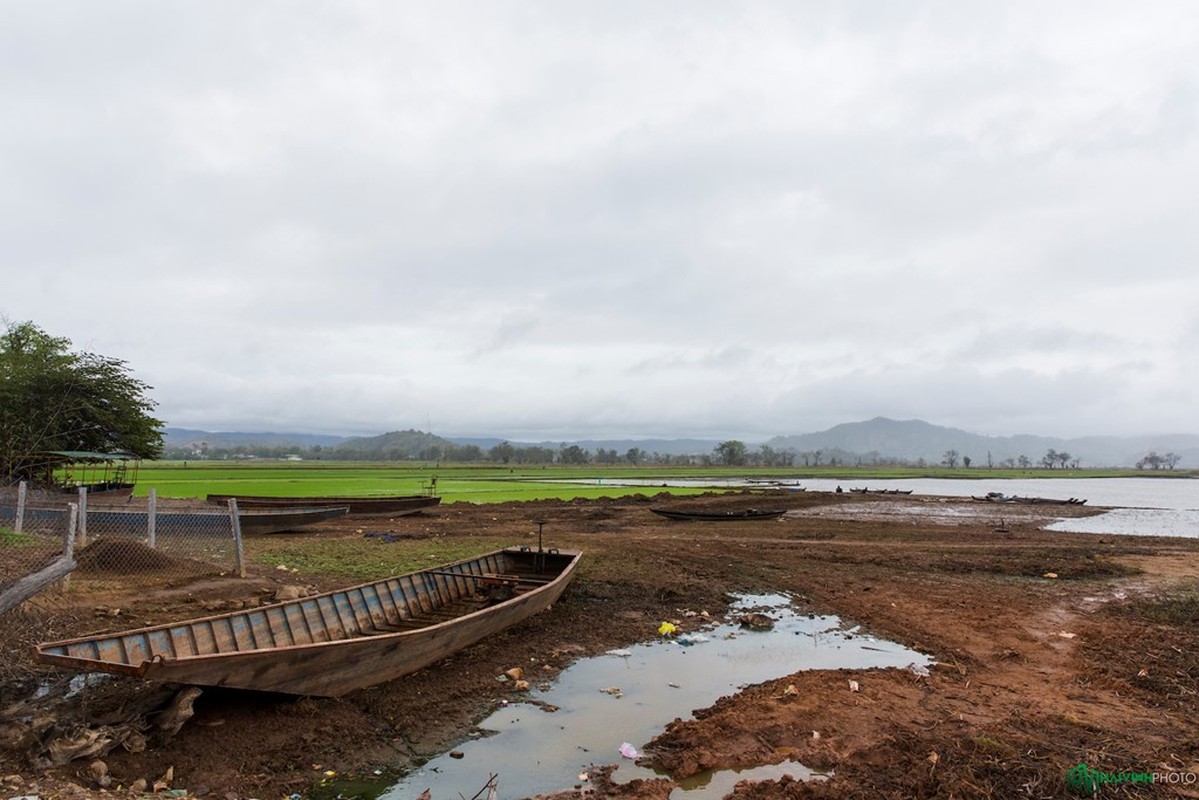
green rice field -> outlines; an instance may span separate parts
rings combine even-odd
[[[201,498],[208,494],[295,496],[341,495],[358,496],[412,495],[433,491],[447,502],[491,503],[527,500],[613,497],[634,494],[654,494],[665,490],[651,486],[617,486],[611,484],[624,478],[642,480],[748,478],[792,480],[807,478],[832,478],[849,481],[914,478],[1149,477],[1141,470],[1014,470],[853,467],[751,468],[745,467],[681,467],[612,465],[564,466],[517,465],[438,465],[427,463],[229,461],[143,462],[136,477],[136,495],[146,495],[152,487],[160,497]],[[702,493],[709,489],[671,487],[669,493],[679,495]]]

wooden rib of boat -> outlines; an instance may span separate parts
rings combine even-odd
[[[242,534],[249,536],[289,532],[308,525],[345,516],[348,512],[348,507],[332,507],[265,509],[238,509],[238,517]],[[144,535],[148,528],[148,512],[108,507],[88,506],[87,523],[90,530],[97,534]],[[181,511],[158,511],[155,516],[157,529],[161,531],[186,529],[199,532],[221,530],[227,533],[229,529],[227,509],[212,508]],[[25,508],[25,520],[37,520],[47,524],[64,523],[68,512],[65,506]],[[0,519],[13,512],[9,509],[0,509]]]
[[[317,696],[336,696],[411,673],[550,607],[563,594],[582,555],[575,551],[540,551],[521,547],[495,551],[473,558],[332,592],[258,608],[165,625],[37,645],[34,654],[39,661],[84,671],[104,671],[158,681]]]
[[[651,508],[650,511],[661,516],[674,520],[693,521],[735,521],[773,519],[780,517],[785,513],[786,509],[768,510],[750,509],[735,511],[718,512],[681,510],[660,508]]]
[[[211,503],[226,504],[229,499],[236,498],[239,508],[276,508],[342,506],[348,507],[350,516],[401,516],[416,513],[441,503],[441,497],[424,495],[369,497],[338,496],[316,497],[279,497],[209,494],[205,499]]]

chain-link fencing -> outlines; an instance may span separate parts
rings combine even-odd
[[[153,496],[116,498],[35,491],[9,491],[0,496],[0,586],[8,585],[62,556],[72,547],[76,563],[75,574],[81,577],[137,575],[139,583],[171,582],[207,575],[225,574],[242,571],[241,552],[235,532],[235,519],[229,508],[196,501],[161,500]]]

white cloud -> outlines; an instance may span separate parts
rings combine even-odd
[[[1188,4],[863,2],[834,6],[657,4],[265,3],[10,5],[0,39],[0,271],[0,311],[128,362],[155,387],[160,415],[176,426],[369,432],[410,427],[540,438],[601,435],[768,435],[792,433],[877,415],[923,418],[986,433],[1118,433],[1194,429],[1196,201],[1190,176],[1199,171],[1199,24]]]

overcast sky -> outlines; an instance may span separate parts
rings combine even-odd
[[[368,434],[412,427],[445,435],[490,434],[525,440],[629,436],[766,439],[874,417],[915,418],[996,436],[1199,432],[1199,8],[1192,2],[643,2],[57,2],[0,0],[0,313],[11,322],[29,320],[83,349],[126,360],[172,427]]]

